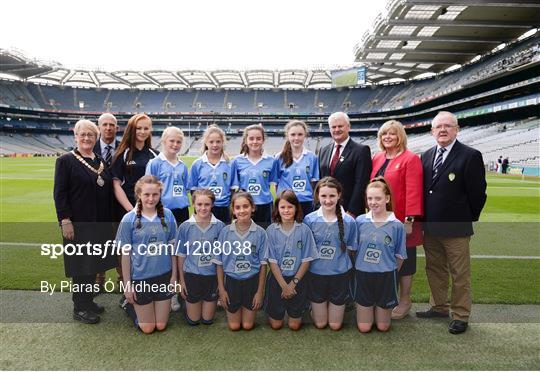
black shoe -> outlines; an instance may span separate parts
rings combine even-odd
[[[460,320],[452,320],[449,325],[449,332],[453,334],[460,334],[466,331],[468,327],[468,323]]]
[[[93,313],[97,314],[101,314],[105,311],[105,307],[98,304],[94,302],[93,301],[90,305],[90,309]]]
[[[87,310],[83,310],[79,311],[74,310],[73,313],[73,319],[86,324],[95,324],[99,322],[100,321],[100,317],[91,311]]]
[[[416,312],[416,316],[419,318],[446,318],[450,315],[447,313],[443,313],[433,310],[433,308],[431,308],[426,311],[418,311]]]

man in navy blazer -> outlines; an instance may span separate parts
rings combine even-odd
[[[119,141],[115,139],[118,130],[117,119],[112,113],[103,113],[98,119],[98,125],[100,136],[94,147],[93,152],[104,160],[107,167],[110,167],[114,154],[119,145]],[[101,272],[96,275],[96,279],[95,283],[100,285],[102,289],[105,281],[105,272]]]
[[[438,144],[421,155],[424,175],[424,247],[426,258],[426,272],[431,293],[430,300],[431,308],[426,311],[417,312],[417,316],[423,318],[448,317],[450,311],[453,318],[449,325],[449,331],[454,334],[463,333],[467,328],[472,305],[471,292],[471,278],[469,242],[473,233],[473,222],[478,220],[486,201],[486,184],[484,163],[481,152],[459,142],[457,136],[459,129],[457,118],[451,112],[439,112],[432,121],[432,133]],[[452,292],[451,303],[448,303],[449,276],[452,276]]]
[[[365,189],[369,180],[372,168],[371,153],[368,146],[357,143],[351,139],[349,135],[350,127],[350,120],[347,114],[343,112],[335,112],[328,118],[329,128],[334,142],[322,148],[319,154],[319,165],[320,177],[331,176],[337,179],[343,187],[342,200],[343,207],[347,213],[354,217],[365,213]]]
[[[103,113],[98,119],[98,125],[100,133],[100,139],[96,143],[93,150],[95,154],[99,155],[105,162],[108,167],[111,165],[111,162],[115,152],[119,144],[119,140],[116,140],[116,135],[118,130],[117,119],[113,114],[109,113]]]

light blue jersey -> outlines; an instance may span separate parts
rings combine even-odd
[[[385,223],[378,228],[373,221],[371,212],[368,213],[360,216],[356,218],[358,237],[358,254],[355,265],[355,269],[366,272],[387,272],[397,270],[397,258],[406,259],[406,235],[404,225],[391,213]]]
[[[189,190],[208,189],[212,191],[216,198],[214,205],[220,207],[228,207],[230,203],[231,190],[233,179],[231,168],[231,163],[222,157],[216,165],[212,165],[208,160],[206,153],[204,155],[193,162],[190,172],[189,183]]]
[[[226,225],[212,215],[210,225],[203,229],[197,224],[194,216],[182,223],[178,229],[177,240],[177,254],[181,257],[185,257],[184,266],[183,265],[184,272],[200,275],[216,275],[216,269],[213,260],[213,248],[219,244],[218,238],[221,231]],[[217,242],[215,246],[213,242]]]
[[[312,152],[304,148],[302,155],[299,159],[293,159],[292,163],[289,167],[285,167],[283,160],[279,158],[280,154],[276,154],[276,160],[278,164],[278,177],[279,181],[277,189],[278,194],[284,190],[292,190],[296,195],[300,202],[308,202],[313,201],[313,193],[312,182],[317,182],[319,179],[319,169],[317,156]]]
[[[270,189],[270,183],[278,183],[278,177],[277,164],[272,156],[264,155],[255,163],[251,162],[246,155],[239,155],[233,160],[231,165],[233,176],[233,186],[244,190],[251,194],[256,205],[261,205],[271,203],[273,199]]]
[[[249,278],[260,272],[261,265],[266,265],[267,261],[267,236],[265,230],[252,221],[248,231],[245,235],[240,236],[236,229],[236,220],[233,223],[224,227],[219,236],[219,241],[221,242],[222,250],[221,255],[215,255],[214,262],[218,265],[222,266],[225,273],[229,276],[235,279],[241,280]]]
[[[146,171],[146,175],[152,175],[156,177],[162,182],[164,187],[162,193],[161,200],[164,206],[170,209],[181,209],[189,206],[189,200],[187,195],[188,185],[188,170],[185,164],[180,159],[176,165],[174,165],[168,161],[163,153],[160,153],[157,157],[153,159],[147,164]]]
[[[124,215],[117,232],[116,241],[119,246],[123,247],[128,243],[131,247],[130,259],[131,261],[131,280],[142,280],[158,276],[166,273],[172,270],[172,258],[175,246],[176,228],[176,223],[173,213],[168,209],[164,207],[164,216],[167,228],[163,227],[158,216],[141,216],[141,227],[136,229],[137,219],[136,211],[133,210]]]
[[[339,237],[339,229],[337,220],[329,222],[325,221],[322,212],[320,208],[306,216],[304,223],[309,226],[313,233],[319,257],[310,264],[310,272],[320,275],[334,275],[346,273],[353,267],[347,250],[356,250],[357,244],[355,220],[349,215],[342,211],[344,226],[344,241],[347,247],[346,251],[341,250],[341,243]]]
[[[283,230],[281,224],[274,223],[267,228],[268,244],[268,262],[277,264],[281,271],[283,276],[294,276],[303,262],[308,262],[317,258],[317,252],[313,235],[309,227],[302,223],[295,222],[293,228],[287,232]]]

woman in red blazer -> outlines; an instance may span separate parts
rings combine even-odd
[[[411,300],[410,295],[412,283],[412,278],[416,271],[416,246],[422,244],[422,236],[421,225],[418,220],[423,214],[423,170],[420,157],[407,149],[407,138],[404,128],[400,122],[393,120],[383,123],[378,132],[378,144],[382,151],[376,154],[372,161],[372,168],[371,179],[382,175],[391,186],[394,213],[398,219],[404,223],[407,234],[406,244],[407,248],[407,258],[404,262],[398,274],[400,291],[399,305],[392,311],[392,319],[401,319],[407,316],[411,308]]]

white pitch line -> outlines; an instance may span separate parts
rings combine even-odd
[[[525,256],[503,255],[471,255],[471,258],[478,259],[511,259],[532,260],[540,260],[540,256]],[[8,242],[0,242],[0,247],[10,247],[8,246],[16,247],[24,247],[26,248],[41,247],[41,243],[30,243]],[[419,257],[425,257],[425,255],[421,253],[417,253]],[[52,243],[55,244],[62,244],[60,243]]]

